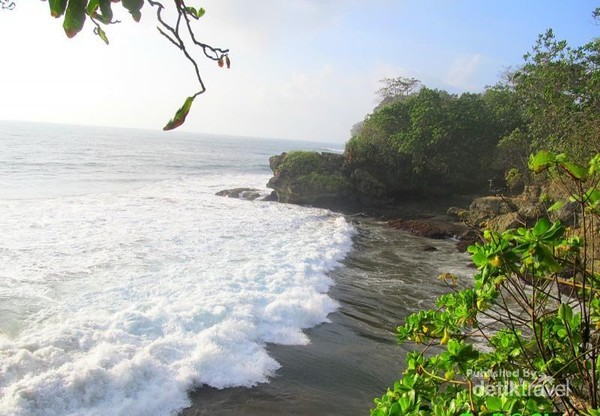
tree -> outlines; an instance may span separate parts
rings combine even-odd
[[[595,39],[582,46],[573,48],[568,46],[566,41],[558,41],[551,29],[539,36],[532,51],[525,55],[525,64],[511,76],[517,93],[524,106],[524,115],[528,126],[527,133],[533,150],[547,149],[559,152],[567,151],[579,160],[600,150],[600,39]]]
[[[491,89],[482,94],[464,94],[457,96],[444,91],[421,87],[418,91],[410,93],[405,89],[401,99],[393,103],[377,108],[366,119],[361,128],[356,130],[345,149],[350,168],[365,170],[384,185],[390,194],[413,193],[425,189],[437,189],[441,192],[471,192],[483,189],[490,179],[498,175],[492,162],[495,147],[499,140],[520,125],[520,119],[515,116],[513,92],[501,89]],[[412,79],[411,86],[420,85],[418,81]]]
[[[419,91],[422,86],[421,82],[414,78],[397,77],[395,78],[384,78],[379,81],[383,85],[376,93],[379,98],[379,103],[375,110],[403,99]]]
[[[113,5],[119,3],[127,10],[135,22],[139,22],[142,15],[141,11],[146,3],[155,9],[158,32],[182,52],[193,65],[200,89],[187,98],[171,120],[164,126],[163,130],[171,130],[183,125],[195,98],[207,90],[203,81],[196,61],[189,52],[190,47],[200,48],[206,58],[217,62],[218,66],[230,68],[229,50],[211,46],[198,40],[193,29],[193,21],[200,19],[205,13],[205,9],[188,6],[185,0],[167,0],[167,4],[157,0],[48,0],[51,16],[58,18],[63,17],[63,27],[66,35],[70,38],[76,36],[82,29],[87,20],[91,21],[94,26],[94,32],[102,41],[108,45],[109,41],[104,27],[121,22],[113,18]],[[1,9],[13,10],[17,5],[11,0],[0,0]],[[172,19],[167,18],[168,13],[174,15]]]

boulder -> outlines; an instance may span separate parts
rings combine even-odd
[[[516,210],[514,203],[510,199],[497,196],[487,196],[485,197],[475,198],[468,209],[473,213],[478,213],[482,216],[490,217],[508,213]]]
[[[469,229],[465,224],[446,221],[438,219],[410,219],[408,220],[398,219],[389,221],[388,225],[393,228],[409,232],[415,235],[423,237],[436,239],[455,238],[463,234]]]
[[[501,232],[505,231],[509,229],[513,229],[518,228],[523,226],[523,222],[521,218],[517,212],[512,212],[493,217],[487,221],[486,228],[496,231]]]
[[[222,196],[226,197],[243,199],[250,200],[254,200],[260,197],[260,190],[253,188],[234,188],[232,189],[228,189],[220,191],[215,194],[218,196]]]
[[[450,217],[451,217],[455,219],[463,220],[467,218],[468,212],[466,209],[454,206],[450,206],[447,210],[446,214]]]

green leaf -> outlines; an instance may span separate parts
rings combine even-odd
[[[189,96],[185,101],[182,107],[178,109],[173,119],[172,118],[162,130],[167,131],[172,130],[180,126],[184,123],[187,116],[191,108],[191,106],[196,96]]]
[[[550,229],[552,225],[550,221],[546,218],[541,218],[535,225],[533,229],[533,232],[534,236],[539,237],[543,235],[544,233]]]
[[[591,159],[590,158],[589,165],[589,169],[588,171],[589,175],[594,175],[600,172],[600,154],[598,154]]]
[[[100,19],[103,23],[108,24],[112,21],[113,17],[113,14],[111,6],[111,1],[109,0],[100,0],[99,3],[101,13],[101,19]]]
[[[51,16],[57,18],[63,15],[66,9],[67,4],[67,0],[49,0],[49,5],[51,13]]]
[[[141,8],[142,8],[144,4],[144,0],[122,0],[123,7],[124,7],[129,11],[133,18],[136,22],[139,22],[141,18]]]
[[[538,173],[546,169],[552,165],[556,160],[556,154],[546,151],[540,151],[534,156],[530,156],[529,164],[529,168],[535,172]]]
[[[561,154],[557,154],[555,158],[555,161],[558,163],[566,162],[567,160],[567,155],[564,153],[559,153]]]
[[[564,200],[558,200],[547,209],[548,212],[551,212],[559,210],[564,206],[565,202]]]
[[[109,41],[104,30],[100,27],[98,25],[95,29],[94,27],[94,33],[98,35],[108,46],[109,42]]]
[[[593,205],[599,202],[600,200],[600,191],[596,188],[590,188],[585,194],[585,198],[584,200],[590,204]]]
[[[63,27],[68,38],[72,38],[82,29],[86,19],[86,10],[87,0],[70,0],[66,9],[65,18],[64,17]]]
[[[498,412],[498,411],[502,411],[502,402],[500,398],[495,396],[490,396],[485,399],[486,406],[489,411]]]
[[[572,309],[569,305],[562,303],[560,304],[558,311],[558,316],[563,320],[568,322],[572,319],[573,313]]]
[[[202,17],[205,13],[205,9],[204,8],[196,9],[193,7],[187,6],[185,9],[187,13],[197,20]]]
[[[587,178],[588,174],[588,169],[582,166],[569,162],[563,162],[560,164],[569,174],[569,175],[576,179],[582,180],[583,179]]]
[[[99,6],[99,0],[89,0],[89,2],[87,6],[87,12],[88,16],[93,16],[94,12],[95,13]]]

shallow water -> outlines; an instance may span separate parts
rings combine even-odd
[[[307,345],[289,347],[271,344],[269,352],[282,366],[270,382],[250,388],[237,388],[221,390],[203,387],[190,394],[193,405],[181,413],[181,416],[218,415],[270,415],[274,414],[299,415],[351,415],[368,414],[374,397],[378,397],[397,379],[403,369],[403,358],[409,347],[395,345],[394,330],[408,314],[419,309],[432,306],[436,297],[447,291],[447,286],[436,277],[443,272],[453,272],[465,283],[471,274],[468,257],[456,251],[454,242],[425,239],[387,228],[385,224],[371,221],[363,221],[355,225],[360,233],[354,238],[354,247],[343,262],[343,266],[329,273],[336,283],[328,293],[341,304],[338,310],[329,315],[330,322],[305,331],[311,342]],[[436,252],[424,251],[424,246],[436,246]]]

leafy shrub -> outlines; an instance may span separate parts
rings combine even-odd
[[[380,398],[376,399],[371,416],[396,415],[404,416],[431,415],[443,416],[511,414],[536,415],[555,411],[571,415],[600,416],[600,273],[596,271],[598,257],[594,251],[597,232],[596,225],[600,208],[600,155],[593,158],[586,167],[574,163],[563,154],[541,152],[530,158],[529,166],[536,173],[547,171],[570,189],[571,200],[580,204],[580,235],[566,229],[561,223],[542,218],[531,229],[521,228],[500,233],[485,231],[483,242],[468,247],[477,270],[472,287],[462,290],[455,288],[456,277],[446,274],[441,276],[453,291],[437,299],[436,309],[420,311],[409,316],[396,332],[399,344],[410,342],[424,348],[407,354],[404,375]],[[548,210],[561,208],[560,200]]]
[[[522,189],[524,184],[524,179],[523,175],[519,169],[515,168],[511,168],[506,172],[505,177],[506,184],[508,188],[511,192],[515,192]]]

